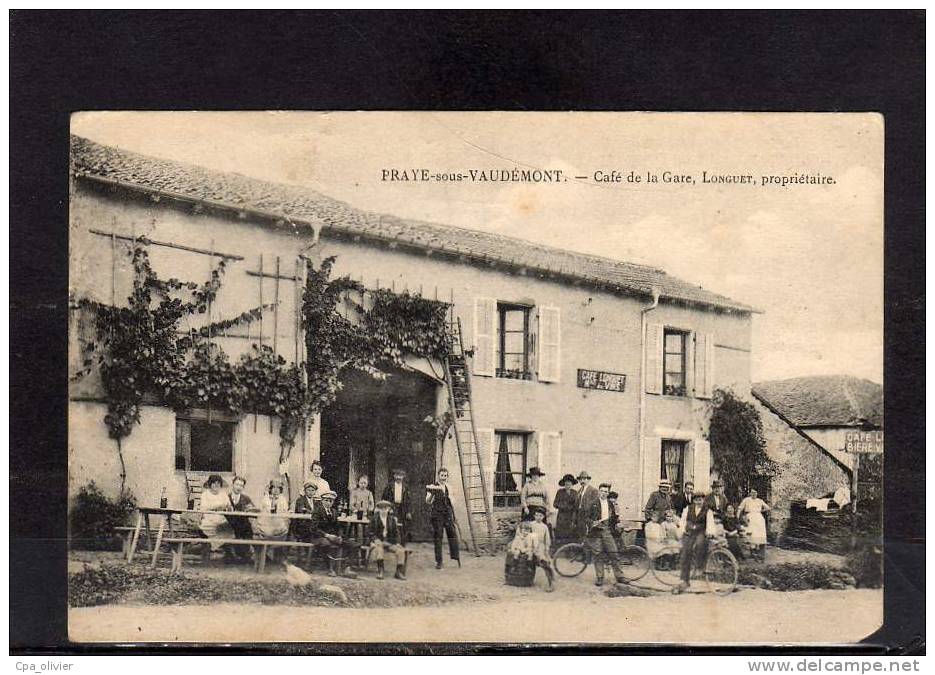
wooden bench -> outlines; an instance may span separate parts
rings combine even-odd
[[[185,544],[207,546],[209,556],[211,544],[232,545],[242,545],[260,549],[256,556],[255,565],[255,570],[260,573],[265,572],[266,555],[269,547],[292,547],[308,549],[310,554],[319,544],[306,542],[285,540],[253,539],[218,538],[195,538],[165,537],[160,541],[170,546],[172,558],[170,572],[179,572],[182,567],[184,548]],[[154,553],[151,566],[155,567],[159,550]]]

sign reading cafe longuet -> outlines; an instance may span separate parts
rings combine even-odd
[[[581,388],[585,388],[609,391],[622,392],[625,390],[626,375],[608,372],[598,371],[583,369],[578,369],[577,373],[577,386]]]

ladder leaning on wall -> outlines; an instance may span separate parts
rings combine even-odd
[[[456,443],[459,459],[472,548],[478,557],[485,548],[490,553],[494,553],[493,543],[496,531],[494,523],[490,497],[492,486],[488,486],[473,413],[470,373],[464,348],[460,318],[453,317],[448,323],[448,354],[445,361],[446,369],[446,380],[449,397],[449,409],[451,413],[451,427]]]

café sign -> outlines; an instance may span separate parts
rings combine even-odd
[[[624,392],[626,379],[626,375],[608,372],[583,369],[578,369],[577,374],[577,387],[582,388],[620,392]]]
[[[855,454],[863,453],[870,454],[883,454],[883,430],[876,430],[874,431],[862,431],[848,432],[845,437],[845,452]]]

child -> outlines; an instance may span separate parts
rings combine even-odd
[[[546,517],[546,508],[536,505],[530,505],[529,511],[534,520],[521,522],[517,528],[516,534],[509,547],[507,565],[509,569],[511,561],[515,561],[524,557],[529,561],[544,569],[547,581],[547,592],[554,592],[554,573],[550,557],[551,539],[549,528],[545,521]]]
[[[647,552],[652,559],[657,558],[664,548],[665,544],[665,529],[661,522],[661,511],[651,511],[651,519],[644,527],[644,535]]]
[[[663,534],[663,549],[658,558],[657,563],[661,565],[661,569],[675,569],[677,565],[679,553],[679,541],[681,537],[681,532],[678,519],[673,509],[667,509],[664,515],[664,519],[661,523]]]
[[[358,478],[357,485],[350,493],[350,510],[353,515],[361,514],[365,518],[369,518],[374,510],[375,505],[373,493],[369,489],[369,479],[367,475],[362,475]]]

